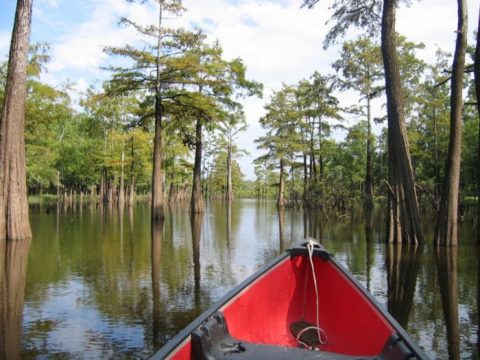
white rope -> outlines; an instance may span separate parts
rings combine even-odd
[[[297,341],[305,346],[305,344],[299,340],[300,336],[304,332],[308,329],[313,329],[317,330],[317,334],[319,342],[319,344],[324,345],[327,343],[327,337],[325,331],[320,328],[319,323],[319,299],[317,282],[316,275],[313,262],[313,253],[314,247],[319,245],[318,243],[310,239],[308,243],[307,242],[307,247],[309,255],[309,261],[311,266],[312,274],[314,285],[316,297],[316,327],[308,327],[299,332],[299,335],[297,335]]]
[[[326,334],[323,329],[320,328],[315,326],[310,326],[301,330],[298,334],[296,338],[297,342],[302,345],[306,348],[309,349],[313,349],[313,347],[307,344],[300,340],[301,335],[305,332],[309,330],[317,330],[318,335],[319,339],[319,343],[323,345],[326,344],[327,340]],[[324,341],[321,337],[322,334],[324,338]]]

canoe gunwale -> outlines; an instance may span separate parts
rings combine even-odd
[[[221,311],[225,308],[233,301],[244,293],[251,286],[274,270],[279,265],[293,257],[300,256],[308,256],[308,251],[306,247],[306,243],[302,243],[287,250],[272,261],[267,264],[236,286],[213,305],[201,314],[169,341],[158,351],[150,358],[154,360],[167,359],[175,355],[191,338],[191,333],[195,330],[217,311]],[[403,328],[358,280],[326,250],[321,245],[314,248],[313,255],[331,263],[343,276],[351,282],[354,287],[358,289],[361,293],[395,330],[397,336],[401,338],[408,347],[417,358],[426,360],[430,359]]]

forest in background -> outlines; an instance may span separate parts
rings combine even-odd
[[[202,197],[233,200],[233,195],[245,197],[276,198],[278,207],[299,206],[332,210],[343,216],[356,202],[371,210],[375,201],[385,200],[392,191],[389,175],[389,152],[386,109],[384,115],[372,116],[372,104],[383,104],[386,90],[384,62],[378,31],[374,37],[370,28],[356,39],[344,42],[330,74],[312,73],[296,84],[286,84],[272,95],[265,107],[266,113],[259,121],[266,132],[255,141],[265,154],[255,160],[255,181],[245,181],[237,160],[245,150],[237,147],[235,142],[247,125],[241,102],[241,97],[262,95],[262,85],[248,78],[242,59],[223,59],[221,45],[198,30],[168,27],[162,24],[165,14],[180,16],[184,10],[180,1],[160,2],[159,22],[155,25],[139,24],[121,18],[120,24],[136,29],[143,41],[117,48],[105,48],[113,63],[105,69],[111,76],[100,89],[93,86],[75,104],[69,96],[69,85],[51,86],[41,81],[41,73],[48,70],[49,44],[35,44],[30,47],[27,83],[26,130],[27,183],[29,194],[53,194],[67,202],[89,193],[93,200],[109,204],[133,204],[136,193],[144,194],[148,199],[165,196],[172,202],[191,199],[192,212],[202,212]],[[396,42],[410,154],[415,176],[415,188],[422,206],[439,211],[448,158],[451,112],[452,49],[438,49],[436,61],[428,65],[416,54],[424,47],[397,34]],[[462,119],[462,162],[460,182],[460,220],[464,209],[475,202],[479,190],[478,149],[480,136],[473,68],[475,48],[469,47],[463,82],[465,92]],[[339,28],[350,5],[340,1],[333,5],[337,22],[325,43],[341,38],[349,24]],[[359,100],[355,106],[346,106],[339,101],[345,91]],[[7,62],[0,67],[1,101],[7,77]],[[346,137],[338,138],[336,130],[341,130]],[[312,6],[318,1],[305,1],[305,5]],[[154,210],[164,206],[161,198]],[[372,127],[383,129],[377,135]]]
[[[236,159],[246,150],[236,148],[235,142],[246,125],[244,117],[218,121],[206,129],[205,154],[202,164],[202,175],[205,197],[226,198],[229,147],[232,155],[232,180],[236,196],[245,197],[277,198],[279,188],[280,158],[284,157],[285,205],[327,206],[338,210],[365,199],[367,160],[370,156],[370,181],[377,199],[384,197],[388,168],[385,126],[378,137],[371,129],[373,124],[384,124],[386,116],[371,118],[371,101],[381,101],[384,92],[382,63],[379,44],[365,37],[344,43],[339,58],[332,65],[332,74],[315,73],[296,84],[287,85],[273,94],[266,106],[266,114],[260,121],[267,133],[257,139],[258,146],[267,153],[255,161],[255,181],[246,181]],[[132,183],[135,193],[148,194],[151,188],[153,141],[152,119],[147,117],[152,110],[145,92],[119,96],[92,89],[82,97],[78,107],[68,95],[68,85],[53,87],[40,80],[41,73],[48,70],[48,44],[36,44],[31,50],[29,63],[26,126],[27,176],[29,195],[54,194],[67,198],[84,193],[109,202],[118,198],[123,177],[123,191],[128,199]],[[449,128],[449,96],[448,71],[451,61],[450,53],[438,49],[436,64],[426,64],[415,53],[424,46],[401,38],[399,50],[402,61],[402,76],[407,91],[408,129],[412,157],[423,204],[437,208],[447,155]],[[193,151],[189,144],[194,137],[191,120],[186,119],[167,130],[164,164],[167,193],[173,192],[173,201],[188,199],[191,189],[193,165]],[[469,72],[466,76],[467,97],[465,106],[461,185],[462,203],[473,204],[478,188],[478,117],[476,113],[473,77]],[[358,96],[358,105],[343,108],[338,98],[341,91],[352,89]],[[1,66],[1,98],[5,82],[6,61]],[[346,133],[344,140],[333,137],[338,128]]]

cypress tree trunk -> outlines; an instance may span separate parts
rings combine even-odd
[[[284,171],[284,161],[283,157],[280,161],[280,172],[279,185],[279,189],[277,203],[277,208],[283,208],[285,205],[285,190]]]
[[[476,46],[475,50],[474,67],[475,86],[476,94],[477,109],[480,116],[480,12],[479,14],[477,32]],[[477,242],[480,243],[480,171],[477,169],[477,224]],[[479,121],[478,142],[478,149],[477,158],[480,162],[480,123]]]
[[[114,195],[116,186],[115,184],[116,180],[114,175],[113,178],[111,178],[109,183],[107,203],[110,205],[108,206],[112,206],[114,202]]]
[[[171,204],[175,203],[178,197],[178,191],[179,193],[178,187],[177,185],[172,182],[171,181],[170,187],[168,200],[169,204]]]
[[[387,99],[388,129],[389,169],[389,208],[387,241],[391,243],[420,243],[424,242],[415,187],[413,170],[409,150],[408,138],[406,133],[404,105],[396,43],[395,21],[396,5],[396,0],[384,0],[382,20],[382,36],[381,47],[384,64]]]
[[[191,214],[204,213],[204,202],[202,192],[201,175],[202,153],[203,148],[202,131],[202,125],[201,120],[197,117],[196,128],[196,135],[195,156],[192,191],[191,204]]]
[[[124,149],[122,149],[121,162],[121,168],[120,183],[119,187],[118,204],[119,207],[124,207],[125,205],[125,199],[124,170],[124,166],[125,154]]]
[[[0,121],[0,240],[5,239],[15,240],[22,239],[28,239],[32,237],[29,220],[26,175],[25,142],[24,136],[26,92],[26,77],[32,9],[32,0],[18,0],[10,48],[5,94]]]
[[[160,66],[161,50],[161,30],[162,22],[163,2],[160,0],[159,5],[158,45],[157,56],[156,80],[155,113],[155,124],[154,147],[153,161],[152,184],[152,192],[151,211],[152,221],[158,221],[164,218],[163,177],[162,165],[163,153],[163,132],[161,94],[161,70]]]
[[[366,154],[367,152],[365,187],[365,201],[364,206],[366,211],[371,213],[374,205],[373,200],[373,183],[372,160],[372,151],[371,136],[372,138],[371,129],[371,100],[369,95],[367,98],[367,144]]]
[[[462,133],[463,101],[462,97],[463,89],[463,77],[465,66],[465,56],[467,40],[467,7],[466,0],[458,0],[458,23],[456,45],[452,70],[451,90],[450,129],[449,143],[446,172],[444,181],[439,215],[437,221],[434,241],[436,245],[457,245],[458,239],[458,205],[460,173]]]
[[[130,166],[130,174],[131,174],[129,191],[128,202],[128,206],[131,207],[134,205],[135,197],[135,185],[134,162],[133,158],[134,154],[133,136],[132,135],[131,152],[132,160]]]
[[[324,167],[322,149],[322,143],[323,145],[322,136],[322,123],[321,118],[319,115],[318,129],[319,153],[318,159],[319,167],[319,177],[321,181],[323,179],[324,171]]]
[[[435,202],[438,203],[438,199],[440,198],[441,187],[440,185],[441,181],[439,161],[438,148],[438,137],[437,122],[436,109],[435,104],[433,108],[432,114],[434,130],[434,163],[435,183],[434,190]]]
[[[104,206],[105,205],[108,203],[108,191],[107,186],[108,188],[107,171],[105,167],[104,167],[102,171],[102,175],[100,189],[100,196],[102,200],[101,200]]]
[[[315,133],[315,118],[311,118],[310,129],[310,180],[312,180],[316,184],[318,179],[317,176],[316,162],[315,155],[315,143],[314,139]]]
[[[232,142],[230,137],[229,139],[228,149],[227,158],[227,184],[226,199],[228,202],[232,202],[234,197],[233,196],[232,172]]]
[[[303,166],[304,170],[303,179],[303,197],[304,207],[307,202],[308,194],[307,195],[308,189],[308,172],[307,159],[307,155],[305,152],[303,155]]]
[[[57,174],[57,184],[56,189],[57,201],[59,201],[61,196],[60,187],[61,189],[60,177],[60,173],[57,169],[56,176]]]

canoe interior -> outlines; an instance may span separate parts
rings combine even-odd
[[[298,347],[298,343],[290,331],[290,324],[302,320],[314,324],[316,323],[316,295],[308,257],[304,256],[287,257],[256,280],[219,309],[224,315],[231,335],[237,339],[254,343],[294,347]],[[379,354],[391,335],[396,333],[395,329],[354,283],[333,262],[317,257],[313,257],[318,287],[319,315],[320,326],[326,333],[327,343],[319,349],[329,352],[361,356],[373,356]],[[191,353],[191,342],[188,337],[171,355],[170,359],[196,359]]]

